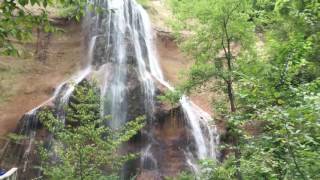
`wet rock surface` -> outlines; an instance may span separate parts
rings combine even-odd
[[[128,110],[127,119],[128,121],[133,120],[139,116],[145,115],[146,111],[144,102],[145,100],[145,96],[143,91],[143,87],[140,80],[139,79],[137,74],[138,72],[136,68],[132,65],[128,65],[128,76],[127,78],[128,80],[126,84],[127,98]]]
[[[6,142],[3,151],[0,155],[0,166],[8,170],[14,167],[18,167],[18,180],[29,180],[40,176],[40,171],[39,167],[41,163],[39,152],[39,143],[45,141],[49,138],[49,134],[47,130],[43,128],[42,124],[38,120],[37,114],[36,112],[32,114],[26,114],[22,117],[14,134],[14,138],[9,138]]]
[[[126,1],[111,1],[120,3],[112,4],[117,7],[117,12],[107,12],[97,15],[93,15],[88,18],[95,22],[90,24],[91,28],[89,37],[95,40],[93,46],[92,53],[88,56],[93,58],[91,64],[95,70],[99,70],[105,66],[110,65],[110,69],[101,69],[110,72],[110,77],[105,77],[105,73],[100,73],[100,82],[99,87],[101,87],[101,103],[102,107],[98,108],[102,116],[111,115],[112,119],[109,125],[113,128],[118,128],[125,123],[142,115],[146,115],[147,119],[147,124],[131,141],[121,147],[119,151],[123,153],[129,152],[140,153],[140,157],[127,163],[123,168],[121,175],[124,179],[128,179],[136,174],[140,180],[148,179],[153,180],[163,179],[168,176],[173,177],[183,170],[188,169],[186,152],[196,154],[197,149],[196,144],[196,133],[191,132],[190,118],[187,118],[183,105],[171,107],[157,100],[157,96],[162,94],[168,89],[155,79],[165,80],[157,70],[161,71],[152,55],[151,34],[145,26],[149,26],[147,14],[132,0]],[[26,141],[24,145],[16,148],[24,158],[16,158],[12,165],[16,164],[20,166],[24,165],[26,151],[32,161],[27,161],[27,170],[22,174],[32,174],[34,178],[38,174],[32,170],[38,165],[37,156],[34,146],[29,146],[31,141]],[[50,136],[43,131],[41,125],[32,126],[31,120],[22,120],[22,124],[27,122],[27,127],[33,130],[34,135],[23,131],[23,126],[18,127],[17,132],[27,136],[31,140],[33,136],[35,139],[44,140]],[[60,105],[64,103],[63,94],[69,91],[68,86],[63,86],[55,104],[57,111],[62,109]],[[198,116],[194,116],[193,120],[199,127],[198,135],[203,135]],[[108,7],[109,1],[105,1],[96,1],[97,5],[112,9],[113,6]],[[201,111],[194,110],[191,102],[186,100],[189,109],[196,113]],[[9,152],[15,147],[8,147],[6,151]],[[81,80],[79,83],[86,77],[79,76]],[[205,147],[204,141],[200,146]]]

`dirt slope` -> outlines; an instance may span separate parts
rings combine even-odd
[[[149,2],[147,9],[151,18],[153,28],[156,34],[156,45],[158,53],[159,62],[162,68],[165,78],[173,85],[177,86],[183,81],[184,77],[182,74],[191,67],[194,62],[192,59],[182,52],[175,41],[172,30],[168,24],[168,21],[174,17],[163,0],[153,0]],[[215,94],[206,90],[202,92],[197,92],[190,95],[190,96],[194,103],[201,107],[204,110],[212,115],[213,115],[211,104],[213,98],[214,98]]]
[[[0,57],[0,137],[15,129],[17,123],[23,114],[40,104],[51,96],[56,86],[68,77],[79,68],[85,56],[84,51],[85,48],[82,41],[83,39],[83,32],[81,32],[81,26],[79,23],[59,21],[58,27],[62,28],[65,31],[61,33],[47,34],[43,33],[41,36],[41,45],[39,53],[35,55],[36,43],[27,43],[22,45],[26,50],[23,57],[18,58],[6,57]]]

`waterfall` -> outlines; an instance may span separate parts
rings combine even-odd
[[[180,101],[183,111],[188,121],[192,131],[193,136],[197,146],[197,159],[216,158],[216,143],[218,142],[218,138],[215,127],[210,127],[210,121],[212,120],[209,114],[205,112],[200,108],[189,100],[186,96],[183,96]],[[140,12],[142,18],[144,37],[147,49],[148,57],[149,70],[153,77],[155,77],[158,81],[172,91],[174,89],[164,78],[156,56],[156,52],[154,48],[154,44],[150,21],[147,12],[138,4],[138,9]],[[146,148],[149,149],[150,147]]]
[[[197,159],[216,158],[216,145],[219,139],[216,130],[216,126],[210,126],[210,123],[212,123],[212,119],[211,116],[196,105],[185,96],[181,97],[180,102],[181,106],[191,128],[193,136],[197,146]],[[155,79],[157,79],[161,84],[165,86],[170,90],[175,90],[164,78],[156,56],[156,52],[154,47],[153,34],[152,36],[151,24],[147,13],[140,5],[139,9],[143,20],[144,26],[146,45],[148,49],[149,64],[150,68],[150,72]],[[192,162],[191,168],[193,168],[196,162]]]
[[[105,116],[109,115],[113,118],[110,122],[106,122],[109,126],[115,129],[119,128],[125,123],[141,115],[146,115],[148,122],[148,127],[152,127],[155,119],[155,106],[157,105],[156,94],[157,89],[156,84],[161,84],[171,90],[175,90],[165,79],[158,61],[155,47],[154,46],[154,37],[148,14],[135,0],[91,0],[90,2],[96,7],[100,7],[106,10],[100,13],[89,12],[85,20],[85,25],[88,31],[89,38],[87,64],[84,68],[69,79],[60,84],[56,89],[52,97],[26,114],[22,120],[23,124],[20,130],[22,134],[27,135],[29,140],[23,156],[25,166],[28,166],[28,156],[35,137],[37,129],[35,124],[38,124],[36,117],[38,111],[49,103],[54,102],[56,111],[59,118],[63,121],[65,120],[65,113],[63,108],[68,102],[76,86],[89,76],[98,82],[101,94],[101,106],[100,112],[101,116]],[[216,143],[218,143],[218,138],[215,127],[209,114],[205,112],[191,101],[187,96],[183,96],[180,100],[181,108],[191,135],[194,146],[184,150],[180,152],[185,152],[185,164],[189,164],[192,169],[197,170],[197,160],[207,158],[216,158]],[[151,129],[145,128],[143,134],[145,134],[147,143],[141,149],[140,167],[143,169],[152,170],[160,168],[159,158],[154,155],[154,148],[160,146],[154,133],[147,131]]]
[[[89,19],[91,26],[90,32],[92,38],[91,42],[95,42],[96,46],[90,45],[90,50],[93,58],[92,63],[102,70],[108,71],[99,75],[102,80],[101,84],[102,100],[102,115],[106,115],[111,114],[112,118],[111,126],[115,128],[121,127],[128,120],[128,111],[130,111],[130,107],[128,107],[128,82],[132,76],[128,74],[131,70],[136,72],[142,87],[142,92],[144,99],[144,113],[148,115],[149,122],[155,117],[153,115],[155,103],[155,80],[159,82],[170,90],[175,90],[165,79],[157,59],[156,50],[154,46],[153,33],[147,12],[134,0],[92,0],[94,5],[107,9],[108,11],[101,14],[91,13]],[[182,109],[191,131],[196,145],[196,151],[192,158],[188,158],[189,162],[196,166],[195,159],[216,158],[216,144],[218,139],[214,125],[209,126],[212,122],[210,115],[191,102],[188,97],[183,96],[180,101]],[[155,158],[151,158],[151,147],[156,143],[152,133],[148,133],[149,144],[142,150],[142,160],[150,161],[152,159],[153,164],[157,164]]]
[[[180,100],[180,104],[192,130],[192,134],[195,140],[197,147],[197,159],[212,158],[216,158],[216,145],[218,142],[218,137],[216,131],[215,126],[210,127],[210,123],[212,123],[212,119],[211,116],[196,105],[191,101],[190,101],[188,97],[184,95]],[[150,21],[148,15],[145,10],[141,7],[141,14],[143,18],[144,26],[146,34],[146,42],[148,49],[149,56],[150,72],[159,82],[170,90],[175,90],[164,78],[156,56],[156,52],[154,48],[154,44]]]
[[[138,74],[139,80],[142,82],[143,92],[145,96],[145,105],[149,107],[148,110],[149,117],[152,118],[154,95],[155,89],[151,75],[147,69],[148,50],[146,44],[146,33],[144,26],[144,20],[140,14],[142,7],[138,5],[135,1],[127,0],[113,0],[109,1],[94,1],[95,5],[105,8],[108,11],[100,14],[91,13],[90,19],[94,22],[89,22],[91,24],[92,41],[96,42],[95,49],[92,53],[93,63],[98,68],[103,65],[107,64],[111,64],[112,77],[109,83],[103,82],[101,92],[103,92],[104,100],[109,102],[104,102],[103,115],[111,114],[112,120],[110,124],[113,128],[120,128],[128,119],[128,104],[127,100],[128,94],[127,79],[131,72],[127,71],[134,70]],[[111,109],[108,107],[111,103]],[[136,66],[136,69],[131,68],[135,66]],[[99,57],[97,58],[97,53]]]

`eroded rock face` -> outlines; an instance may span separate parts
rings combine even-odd
[[[186,127],[186,123],[181,110],[179,106],[168,111],[167,109],[158,110],[158,113],[156,117],[156,121],[147,129],[148,135],[152,134],[153,141],[151,144],[150,153],[155,160],[156,164],[156,168],[153,168],[154,165],[152,163],[144,167],[145,164],[141,164],[141,169],[139,174],[138,179],[148,179],[151,175],[152,179],[164,179],[164,177],[172,176],[176,176],[180,171],[188,169],[186,162],[184,149],[185,151],[189,145],[193,141]]]
[[[174,176],[179,172],[188,168],[185,157],[184,150],[188,148],[193,142],[180,106],[172,107],[156,100],[155,112],[153,121],[148,121],[147,126],[124,147],[124,152],[143,152],[146,147],[150,145],[149,153],[153,156],[148,157],[142,162],[141,157],[130,162],[124,170],[128,177],[139,174],[138,179],[163,179],[168,176]],[[39,176],[40,171],[35,167],[40,164],[40,160],[36,142],[46,141],[50,138],[50,134],[43,127],[37,118],[37,113],[33,114],[26,114],[21,120],[17,128],[16,133],[28,137],[18,143],[10,142],[5,149],[1,157],[1,167],[9,168],[14,167],[19,167],[19,174],[22,176],[21,179],[31,179]],[[128,75],[129,80],[127,84],[128,96],[128,121],[137,117],[145,114],[144,93],[140,81],[137,77],[135,67],[132,66]],[[166,89],[162,87],[158,87],[156,91],[158,95],[162,94]],[[82,85],[88,83],[86,80],[79,84]],[[71,96],[70,101],[74,101]]]
[[[9,171],[12,167],[18,167],[18,180],[29,180],[39,176],[40,175],[40,171],[38,167],[41,161],[38,149],[37,143],[45,141],[50,136],[47,130],[43,128],[42,124],[39,122],[36,111],[32,114],[25,114],[21,119],[15,132],[13,133],[18,137],[7,141],[5,145],[4,150],[0,155],[0,167],[4,168]]]
[[[145,96],[144,94],[142,85],[139,79],[137,74],[138,72],[135,66],[133,65],[129,65],[128,68],[128,80],[126,84],[127,96],[128,111],[127,115],[127,119],[128,121],[133,120],[139,116],[145,115],[146,113],[144,101],[145,101]]]
[[[184,150],[188,149],[194,142],[188,129],[189,129],[182,110],[180,106],[171,107],[171,106],[157,100],[156,96],[162,95],[168,89],[160,83],[155,81],[155,107],[152,120],[148,116],[146,127],[142,129],[140,133],[133,138],[123,149],[126,152],[136,152],[141,153],[141,156],[137,159],[127,164],[122,172],[125,179],[129,179],[131,174],[138,175],[137,179],[159,180],[169,176],[175,176],[183,170],[188,169]],[[128,120],[132,120],[138,116],[146,115],[145,102],[146,99],[142,83],[138,76],[138,70],[135,64],[128,65],[127,88]]]
[[[147,115],[147,126],[127,144],[120,148],[122,152],[141,152],[141,157],[135,160],[130,161],[124,168],[123,176],[127,179],[131,176],[138,174],[138,179],[156,179],[163,179],[167,176],[174,176],[182,170],[187,169],[186,159],[184,150],[191,148],[194,143],[187,126],[181,107],[171,107],[156,100],[156,96],[162,94],[167,88],[154,81],[155,89],[149,85],[148,88],[143,80],[148,73],[143,73],[150,70],[148,62],[148,49],[146,43],[146,39],[143,35],[143,28],[141,15],[132,14],[132,1],[127,1],[128,5],[125,10],[129,9],[130,19],[123,27],[127,28],[120,32],[113,13],[102,14],[100,19],[99,17],[96,23],[100,26],[92,32],[96,37],[92,55],[93,59],[92,65],[97,69],[107,64],[111,67],[109,71],[111,75],[110,82],[106,88],[105,94],[101,94],[103,100],[104,110],[103,115],[118,115],[117,119],[123,120],[126,122],[132,120],[141,115]],[[134,26],[139,35],[133,37],[132,31],[129,31],[127,25]],[[150,113],[150,103],[145,101],[155,100],[155,112]],[[41,126],[34,128],[35,135],[40,137],[42,131]],[[150,89],[155,90],[155,95],[151,98],[147,97]],[[29,148],[25,146],[17,147],[22,154]],[[16,164],[23,164],[20,158],[16,158]],[[50,136],[45,133],[41,139],[45,139]],[[140,68],[142,64],[146,64],[142,72]],[[101,21],[107,21],[110,16],[110,24]],[[32,165],[37,165],[37,161],[32,161]],[[136,16],[133,21],[133,15]],[[36,154],[33,159],[36,159]],[[117,94],[120,90],[122,92]]]
[[[103,64],[104,64],[111,60],[108,58],[111,52],[107,51],[107,40],[108,40],[106,36],[99,36],[97,37],[96,38],[96,43],[94,47],[93,57],[94,61],[93,60],[92,64],[98,67],[102,65]]]
[[[154,132],[156,141],[159,143],[154,149],[154,155],[158,161],[159,170],[162,175],[169,176],[173,176],[182,170],[187,168],[185,163],[186,161],[185,156],[183,150],[187,149],[188,145],[191,140],[189,137],[185,122],[182,114],[180,108],[176,109],[172,109],[170,115],[163,117],[165,118],[159,119],[161,122],[154,126],[152,130]]]

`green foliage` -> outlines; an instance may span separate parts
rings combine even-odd
[[[194,65],[193,65],[186,74],[187,74],[187,80],[182,84],[180,88],[184,90],[185,92],[189,93],[197,87],[200,86],[204,85],[207,82],[214,76],[218,76],[220,72],[217,69],[214,65],[205,63],[198,63]]]
[[[112,129],[106,126],[106,118],[99,115],[100,101],[98,94],[98,89],[87,83],[77,87],[71,99],[71,103],[66,108],[67,114],[65,124],[59,119],[50,110],[46,110],[40,113],[39,117],[41,121],[45,126],[53,135],[53,140],[49,148],[41,148],[41,153],[43,162],[42,166],[45,177],[49,179],[111,179],[119,179],[118,174],[119,170],[125,162],[135,157],[135,154],[121,154],[117,151],[121,145],[131,139],[144,125],[145,117],[138,117],[136,120],[128,122],[125,126],[119,129]]]
[[[319,169],[316,164],[319,162],[319,130],[320,126],[318,121],[320,117],[319,108],[319,89],[319,80],[309,84],[306,84],[299,88],[292,88],[283,94],[275,92],[275,95],[267,89],[267,92],[259,93],[259,97],[251,97],[257,95],[248,91],[246,93],[240,92],[247,95],[241,100],[246,102],[255,100],[256,104],[251,103],[243,106],[244,111],[230,117],[229,123],[231,127],[241,135],[241,149],[242,153],[241,164],[241,171],[246,179],[319,179],[317,172]],[[262,125],[262,131],[257,135],[249,134],[242,128],[249,121]],[[280,104],[277,98],[282,98]],[[249,89],[253,86],[247,86]]]
[[[169,103],[172,107],[178,104],[180,99],[182,95],[180,91],[178,90],[172,90],[174,91],[169,90],[167,91],[166,91],[164,95],[158,96],[158,99],[163,102]]]
[[[78,20],[85,14],[85,6],[87,5],[87,1],[83,0],[26,0],[22,0],[14,1],[8,0],[0,2],[0,55],[19,55],[18,51],[13,44],[11,40],[16,40],[21,41],[30,39],[32,34],[32,30],[36,27],[40,28],[47,32],[56,30],[49,23],[47,7],[56,4],[60,4],[64,7],[72,7],[73,9],[72,13],[67,15]],[[34,10],[34,9],[38,9],[38,12]]]
[[[172,179],[177,180],[193,180],[197,179],[206,180],[228,180],[232,179],[235,172],[234,164],[232,160],[228,159],[224,164],[221,164],[215,161],[211,160],[203,160],[199,163],[200,167],[198,174],[194,174],[190,172],[183,172],[180,174],[175,178]]]
[[[72,19],[77,17],[78,20],[80,18],[76,16],[76,13],[78,9],[78,7],[73,5],[70,5],[66,7],[62,5],[61,6],[60,4],[59,9],[60,7],[59,14],[60,17]]]
[[[11,141],[18,143],[25,139],[27,139],[27,137],[25,137],[25,136],[12,133],[9,133],[7,136],[9,140],[10,138],[10,142]]]
[[[181,87],[184,91],[188,92],[196,87],[204,84],[213,78],[214,78],[226,87],[221,89],[228,95],[231,111],[236,111],[233,88],[234,76],[233,72],[238,58],[250,51],[254,37],[254,25],[252,21],[249,21],[251,12],[250,5],[250,1],[224,0],[202,0],[198,1],[178,0],[170,0],[171,6],[178,20],[179,26],[175,25],[178,31],[182,29],[186,29],[192,31],[192,36],[182,43],[183,50],[193,56],[196,61],[195,65],[191,69],[188,73],[188,79]],[[238,46],[241,50],[241,53],[232,50],[234,46]]]
[[[165,103],[169,103],[171,107],[170,112],[171,118],[174,118],[174,107],[178,105],[181,98],[182,94],[180,90],[168,90],[164,93],[165,94],[157,97],[160,101],[161,101]]]
[[[184,50],[193,55],[199,63],[211,61],[222,61],[216,58],[223,48],[228,46],[228,41],[240,43],[242,47],[247,47],[251,45],[252,40],[253,24],[247,20],[249,19],[248,12],[248,1],[236,1],[232,0],[224,1],[216,0],[212,1],[204,0],[197,1],[177,0],[171,0],[171,6],[181,25],[179,28],[191,30],[196,34],[184,43]]]
[[[193,55],[197,61],[188,74],[189,78],[183,88],[188,90],[211,81],[212,76],[226,81],[231,78],[235,89],[234,93],[237,104],[237,111],[233,113],[226,111],[223,105],[215,108],[217,111],[216,116],[228,119],[226,128],[228,132],[226,137],[222,138],[222,147],[230,152],[241,151],[241,156],[236,158],[229,153],[222,163],[202,164],[201,168],[209,171],[200,171],[198,175],[188,174],[182,174],[180,179],[239,179],[236,172],[240,171],[243,179],[290,179],[294,180],[319,179],[320,135],[320,104],[319,27],[319,2],[314,0],[301,1],[297,0],[261,0],[245,1],[245,8],[234,14],[236,17],[230,16],[232,20],[238,20],[226,28],[221,28],[219,17],[223,21],[224,17],[228,15],[235,5],[227,5],[230,1],[185,1],[171,0],[173,10],[181,24],[175,27],[186,29],[192,29],[194,34],[186,43],[185,50]],[[232,60],[232,71],[226,71],[226,62],[216,61],[221,59],[220,50],[226,51],[223,45],[226,29],[235,37],[230,40],[241,45],[240,53],[225,53],[223,58]],[[253,24],[259,34],[262,45],[257,53],[250,46],[251,41],[250,34]],[[244,38],[244,41],[239,41],[237,37]],[[220,39],[212,38],[220,35]]]
[[[137,2],[145,8],[148,8],[149,0],[137,0]]]

